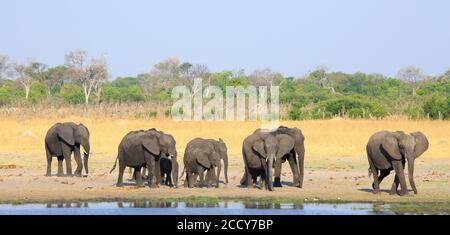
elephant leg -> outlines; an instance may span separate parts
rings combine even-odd
[[[260,189],[265,188],[265,181],[263,177],[262,176],[258,178],[260,179],[256,181],[258,182],[256,182],[258,185]]]
[[[147,177],[147,167],[144,166],[142,169],[142,179],[147,179],[148,175]]]
[[[123,176],[126,168],[126,164],[122,162],[119,159],[119,170],[118,179],[116,185],[118,187],[122,187],[123,185]]]
[[[46,145],[46,150],[47,166],[47,171],[45,176],[51,176],[51,170],[52,156],[48,148],[47,147]]]
[[[199,184],[201,188],[202,187],[205,185],[204,175],[204,172],[201,172],[200,174],[199,172],[200,182]]]
[[[274,182],[273,186],[276,187],[282,187],[281,180],[281,176],[282,160],[281,158],[277,158],[275,161],[275,166]]]
[[[369,157],[369,161],[370,171],[371,171],[373,176],[373,181],[374,179],[372,186],[374,195],[380,192],[378,177],[378,169],[376,169],[376,168],[370,158]]]
[[[187,180],[187,187],[192,188],[193,188],[194,184],[194,178],[192,173],[186,173],[186,178],[185,185]]]
[[[66,162],[66,175],[70,177],[71,175],[72,177],[72,171],[71,160],[72,148],[64,144],[62,144],[62,147],[64,159]]]
[[[63,169],[63,163],[64,157],[62,156],[57,156],[58,164],[58,169],[57,176],[60,177],[64,176]]]
[[[399,179],[398,175],[395,175],[393,184],[392,184],[391,188],[390,195],[393,195],[397,194],[397,191],[399,183]]]
[[[391,170],[380,170],[380,174],[378,178],[379,185],[380,183],[381,185],[381,183],[385,177],[387,177],[390,173]]]
[[[76,162],[77,166],[76,170],[75,171],[75,176],[80,176],[81,178],[83,165],[82,163],[82,160],[80,152],[80,148],[76,146],[75,145],[74,152],[74,158]]]
[[[393,164],[394,169],[399,179],[401,191],[399,193],[400,197],[401,196],[408,194],[407,189],[407,187],[404,172],[404,166],[401,161],[394,161]]]
[[[142,178],[141,171],[141,167],[135,167],[134,169],[136,180],[136,184],[138,187],[142,187],[144,186],[144,182]]]
[[[213,168],[206,170],[206,177],[205,184],[206,182],[206,187],[209,188],[211,187],[212,175]]]
[[[289,164],[293,175],[293,185],[297,187],[300,187],[299,173],[297,164],[294,156],[290,154],[289,158],[288,159]]]
[[[155,167],[154,165],[155,170],[154,174],[156,177],[156,182],[158,185],[161,181],[161,176],[160,159],[162,158],[158,157],[156,158],[155,159]]]
[[[172,187],[174,186],[172,180],[171,172],[167,172],[166,175],[166,185],[170,186],[168,187]]]
[[[245,174],[246,174],[245,179],[246,177],[246,184],[247,188],[252,188],[254,187],[253,182],[253,176],[248,168],[249,167],[246,167]]]
[[[158,188],[159,182],[158,184],[158,179],[161,177],[156,174],[155,175],[156,162],[154,157],[153,156],[149,156],[148,158],[147,156],[147,162],[148,180],[149,186],[152,188]]]

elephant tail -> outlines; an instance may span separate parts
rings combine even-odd
[[[110,175],[115,169],[117,164],[118,158],[120,156],[117,156],[114,164],[111,170],[110,171]]]
[[[372,174],[372,171],[370,167],[368,169],[368,177],[370,178]]]

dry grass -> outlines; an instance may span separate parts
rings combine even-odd
[[[237,187],[243,172],[241,149],[242,140],[262,124],[257,122],[177,122],[166,120],[118,119],[101,117],[95,118],[72,117],[60,119],[52,118],[44,119],[40,117],[24,118],[0,117],[0,194],[0,201],[23,200],[41,201],[81,199],[80,200],[127,198],[131,199],[142,198],[206,196],[213,197],[256,197],[272,196],[297,199],[308,198],[318,198],[322,200],[375,201],[422,202],[449,201],[450,191],[448,184],[450,177],[450,122],[440,121],[416,121],[394,120],[375,121],[367,120],[346,120],[340,119],[324,121],[281,122],[282,125],[299,127],[306,137],[305,181],[303,189],[286,186],[272,193],[261,190],[247,190]],[[222,138],[227,143],[230,159],[230,184],[222,186],[218,189],[171,189],[163,187],[157,190],[139,189],[132,187],[118,188],[114,186],[118,172],[108,173],[116,157],[118,144],[123,136],[131,130],[155,127],[174,135],[180,157],[189,140],[195,137]],[[389,196],[385,191],[380,195],[373,195],[370,188],[371,180],[367,175],[367,162],[365,152],[365,145],[371,134],[380,130],[423,131],[430,141],[430,148],[418,162],[416,178],[420,193],[406,197]],[[70,178],[44,177],[45,167],[44,137],[48,128],[56,122],[64,121],[82,122],[89,127],[91,134],[92,157],[90,161],[90,176],[86,178]],[[284,164],[282,178],[286,182],[290,182],[292,178],[288,164]],[[381,188],[387,189],[394,178],[392,173]],[[56,161],[53,161],[53,174],[56,170]]]
[[[102,154],[115,156],[118,144],[123,136],[131,130],[146,129],[153,127],[173,134],[177,142],[177,150],[182,153],[188,141],[196,137],[221,138],[227,143],[230,157],[240,157],[242,140],[262,124],[257,122],[177,122],[169,120],[115,119],[99,118],[95,119],[76,117],[61,119],[20,119],[0,118],[0,152],[7,153],[27,152],[44,154],[44,148],[43,140],[48,128],[56,122],[70,121],[81,122],[89,127],[91,134],[91,147],[94,154]],[[301,128],[306,138],[305,143],[307,156],[316,157],[332,157],[365,156],[365,144],[372,133],[381,130],[403,130],[408,132],[423,131],[430,140],[430,149],[425,153],[425,157],[434,157],[441,158],[450,157],[450,121],[400,121],[344,120],[340,119],[327,121],[319,120],[295,122],[291,121],[281,122],[282,125]]]

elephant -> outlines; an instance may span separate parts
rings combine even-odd
[[[214,182],[218,188],[221,168],[221,159],[223,159],[225,164],[228,166],[228,158],[226,145],[222,139],[216,140],[211,139],[195,138],[188,143],[185,152],[183,161],[184,163],[184,169],[186,172],[186,178],[184,186],[192,188],[198,176],[200,176],[200,184],[201,186],[205,184],[204,175],[204,171],[207,171],[206,184],[209,188]],[[215,172],[217,169],[217,175]]]
[[[429,143],[425,135],[421,132],[415,132],[408,134],[402,131],[391,132],[389,131],[380,131],[372,135],[369,140],[366,147],[367,154],[369,165],[369,177],[372,173],[374,181],[372,185],[375,194],[380,192],[379,185],[384,178],[389,175],[393,169],[395,172],[395,178],[391,188],[390,195],[397,194],[401,196],[408,194],[404,171],[406,160],[408,163],[408,172],[409,182],[415,194],[417,194],[417,189],[414,180],[414,163],[415,159],[422,155],[429,148]],[[400,182],[401,191],[398,193],[398,186]]]
[[[287,156],[283,156],[283,158],[277,158],[277,161],[275,163],[275,172],[274,187],[281,187],[281,162],[287,160],[289,162],[293,176],[293,182],[294,186],[301,188],[303,187],[304,169],[304,163],[305,151],[304,142],[305,138],[300,129],[296,128],[289,128],[284,126],[279,126],[275,131],[271,132],[276,135],[283,134],[289,135],[294,141],[294,145],[293,147]],[[287,148],[286,144],[291,142],[286,141],[280,142],[281,148]]]
[[[71,156],[73,151],[77,167],[75,171],[75,176],[82,176],[83,163],[87,176],[89,174],[88,161],[89,161],[90,145],[89,138],[90,134],[88,128],[82,124],[76,124],[72,122],[66,122],[64,123],[55,123],[48,131],[45,138],[45,146],[47,162],[47,169],[46,176],[51,176],[51,165],[53,156],[56,156],[58,160],[58,169],[57,176],[63,176],[63,160],[66,160],[66,176],[72,176]],[[80,146],[82,146],[84,150],[83,158],[83,162],[82,162]]]
[[[174,181],[177,182],[177,178],[172,178],[172,174],[173,172],[177,172],[175,175],[174,173],[174,177],[179,177],[177,176],[178,174],[178,164],[172,164],[173,159],[163,158],[161,158],[160,162],[161,176],[162,180],[161,182],[168,186],[173,187],[177,187],[177,183],[173,183]],[[175,166],[176,168],[174,169],[173,167]]]
[[[287,160],[289,161],[294,178],[294,185],[298,187],[302,187],[303,179],[304,145],[304,138],[300,130],[296,128],[289,128],[282,126],[274,130],[269,130],[257,129],[248,137],[244,140],[243,147],[243,154],[245,166],[246,166],[244,175],[241,180],[241,185],[249,187],[253,187],[252,180],[255,184],[258,176],[261,176],[260,187],[264,184],[266,189],[272,191],[274,187],[281,187],[281,163]],[[272,185],[272,168],[275,168],[275,180]],[[296,158],[298,154],[298,161]]]
[[[117,161],[119,161],[119,173],[117,183],[116,185],[119,187],[123,186],[123,174],[127,166],[134,168],[134,175],[138,186],[143,186],[144,184],[141,175],[141,168],[146,167],[148,171],[148,183],[151,188],[155,188],[159,186],[160,179],[161,175],[160,170],[160,158],[171,158],[173,164],[176,165],[175,169],[177,169],[176,156],[177,156],[176,149],[176,142],[172,136],[152,128],[148,130],[141,130],[129,132],[122,140],[118,148],[118,154],[114,165],[110,172],[111,174],[117,165]]]

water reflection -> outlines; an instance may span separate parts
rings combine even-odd
[[[120,208],[177,208],[179,207],[178,202],[174,202],[154,201],[137,201],[127,202],[119,201],[121,202],[117,202],[117,207]]]
[[[256,202],[246,202],[245,204],[244,202],[245,209],[304,209],[303,204],[301,203],[282,203]]]
[[[67,203],[47,203],[46,206],[48,208],[89,208],[89,204],[86,202],[69,203],[65,202]]]
[[[284,203],[262,202],[248,202],[236,201],[228,202],[230,201],[214,202],[195,202],[191,201],[185,202],[176,202],[154,201],[143,201],[132,201],[131,202],[121,201],[117,202],[117,207],[120,208],[178,208],[182,207],[189,208],[226,208],[239,206],[245,209],[299,209],[301,210],[305,208],[302,203]]]

